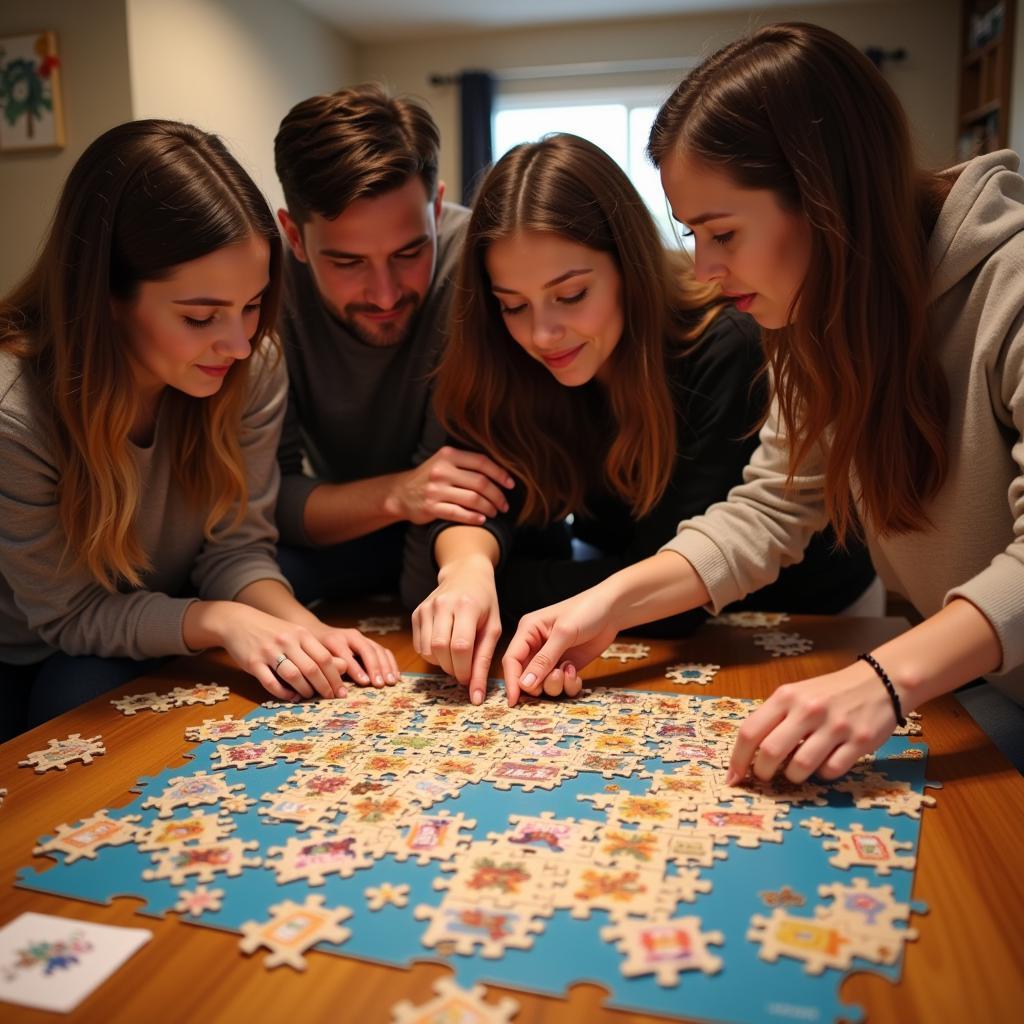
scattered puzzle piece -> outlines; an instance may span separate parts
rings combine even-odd
[[[714,974],[722,969],[723,960],[708,951],[708,945],[723,945],[725,936],[719,931],[701,931],[701,918],[697,916],[674,918],[661,916],[642,920],[627,920],[601,929],[601,938],[609,942],[616,942],[616,949],[627,956],[621,967],[623,975],[630,978],[654,974],[659,985],[670,988],[678,985],[680,973],[689,970],[699,970],[706,974]]]
[[[306,966],[304,955],[316,943],[324,941],[340,945],[348,939],[351,931],[339,925],[351,916],[351,910],[345,907],[330,909],[323,907],[324,897],[310,894],[302,904],[288,900],[270,907],[271,918],[265,922],[248,921],[242,924],[240,930],[244,937],[239,946],[244,953],[251,954],[261,947],[269,949],[272,953],[264,959],[264,967],[271,968],[286,964],[297,970],[304,970]]]
[[[484,1001],[486,991],[483,985],[475,985],[469,990],[461,988],[451,979],[444,978],[435,982],[433,986],[436,997],[424,1004],[414,1005],[406,999],[394,1005],[391,1010],[392,1024],[480,1024],[510,1024],[518,1011],[520,1005],[512,998],[502,998],[497,1004],[489,1004]]]
[[[159,695],[154,692],[141,693],[110,700],[111,704],[126,716],[133,716],[143,710],[149,710],[160,713],[167,712],[176,706],[174,699],[170,694]]]
[[[790,620],[790,614],[782,612],[741,611],[722,614],[708,619],[706,624],[716,626],[730,626],[753,629],[768,628],[774,628]]]
[[[796,892],[788,886],[782,886],[778,891],[763,891],[758,894],[763,903],[770,908],[803,907],[806,901],[804,896]]]
[[[176,707],[200,704],[211,706],[216,703],[227,700],[230,696],[230,689],[226,686],[210,683],[201,683],[188,687],[174,687],[168,695],[173,700]]]
[[[81,858],[95,859],[97,849],[106,846],[118,846],[133,842],[138,831],[137,824],[141,819],[139,815],[128,815],[119,819],[111,819],[106,810],[101,810],[82,820],[76,825],[63,824],[58,826],[54,837],[35,847],[33,853],[37,855],[46,853],[61,852],[65,854],[64,864],[71,864]]]
[[[179,897],[174,909],[178,913],[197,917],[207,911],[215,912],[221,909],[224,893],[223,889],[209,889],[205,886],[201,885],[192,890],[179,890]]]
[[[650,646],[642,643],[631,643],[615,642],[608,646],[600,656],[604,660],[611,660],[616,659],[623,663],[634,660],[644,660],[650,655]]]
[[[358,620],[357,628],[361,633],[368,634],[385,635],[401,631],[402,627],[402,620],[396,616],[388,616],[386,617],[369,617]]]
[[[773,657],[794,656],[810,652],[813,648],[813,642],[797,633],[773,632],[768,632],[754,635],[753,643],[770,653]]]
[[[384,882],[379,886],[365,888],[364,893],[367,899],[369,909],[375,911],[382,909],[386,905],[392,905],[399,908],[407,906],[410,884],[395,884]]]
[[[92,763],[94,756],[105,754],[106,750],[99,735],[83,740],[78,732],[63,739],[49,739],[47,748],[28,754],[26,758],[19,762],[19,766],[34,767],[37,773],[42,773],[54,768],[64,771],[70,762],[79,761],[87,765]]]
[[[679,663],[666,669],[665,674],[666,678],[678,684],[694,684],[704,686],[709,684],[713,681],[715,676],[721,669],[720,665],[701,663]]]

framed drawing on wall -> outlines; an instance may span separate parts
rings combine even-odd
[[[0,37],[0,153],[24,150],[59,148],[65,145],[63,116],[60,89],[60,63],[57,53],[56,36],[51,30],[28,34]]]

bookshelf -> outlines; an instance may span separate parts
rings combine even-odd
[[[959,89],[957,132],[957,156],[963,161],[977,154],[1003,148],[1008,145],[1010,102],[1014,52],[1016,0],[962,0],[961,15]]]

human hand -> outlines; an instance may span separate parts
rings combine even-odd
[[[607,604],[599,585],[562,602],[531,613],[522,618],[503,660],[504,677],[510,706],[515,706],[521,693],[576,696],[583,687],[577,672],[605,650],[617,633],[618,627],[610,618]]]
[[[730,761],[726,784],[735,785],[744,779],[752,764],[754,776],[765,781],[770,780],[786,761],[785,777],[793,783],[801,783],[814,773],[825,780],[837,778],[849,770],[863,754],[876,750],[892,733],[896,723],[891,701],[884,687],[873,671],[861,661],[844,669],[804,681],[781,686],[740,726]]]
[[[320,628],[312,628],[314,635],[335,657],[346,663],[348,676],[359,685],[372,685],[377,688],[395,684],[401,676],[393,652],[367,637],[356,629],[332,627],[322,623]]]
[[[445,565],[440,573],[438,587],[412,612],[413,646],[424,659],[439,666],[468,688],[471,703],[479,705],[486,695],[488,672],[502,630],[492,564],[484,557],[470,557]]]
[[[467,525],[478,526],[508,509],[508,502],[501,488],[510,489],[515,485],[509,474],[485,455],[444,446],[419,466],[399,475],[398,483],[389,500],[390,510],[401,519],[417,524],[424,524],[440,519]]]

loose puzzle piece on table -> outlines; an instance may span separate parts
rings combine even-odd
[[[717,626],[731,626],[743,628],[758,629],[764,628],[773,629],[790,620],[789,614],[782,612],[741,611],[741,612],[724,613],[708,619],[707,624]]]
[[[113,699],[109,702],[125,715],[130,717],[136,715],[139,711],[146,710],[162,713],[173,709],[176,705],[173,697],[169,694],[158,695],[154,691]]]
[[[357,625],[358,630],[365,634],[385,635],[401,631],[403,624],[401,619],[395,615],[385,617],[371,617],[360,619]]]
[[[97,850],[102,847],[123,845],[134,841],[139,830],[136,824],[141,820],[139,815],[130,815],[117,819],[111,819],[106,810],[101,810],[82,820],[77,826],[64,824],[57,827],[57,836],[35,847],[33,853],[38,854],[60,852],[65,854],[65,864],[72,864],[80,858],[95,859]]]
[[[437,996],[424,1004],[413,1005],[411,1001],[404,1000],[394,1005],[391,1010],[391,1024],[494,1024],[511,1024],[519,1009],[518,1003],[510,998],[504,998],[495,1004],[485,1002],[486,989],[481,985],[475,985],[469,990],[461,988],[451,979],[436,980],[433,987]]]
[[[189,706],[197,704],[202,704],[208,706],[226,700],[230,697],[230,689],[226,686],[210,683],[202,683],[187,687],[174,687],[168,694],[174,701],[175,706]]]
[[[722,666],[706,663],[678,663],[667,668],[665,672],[666,678],[678,684],[686,684],[707,685],[713,682],[715,676],[720,670]]]
[[[799,655],[810,652],[814,646],[813,642],[797,633],[777,632],[758,633],[752,638],[755,644],[770,653],[774,657]]]
[[[87,765],[91,764],[94,757],[105,754],[106,750],[99,735],[84,740],[79,733],[74,733],[63,739],[49,739],[47,748],[28,754],[26,758],[19,762],[19,766],[34,767],[37,773],[42,773],[52,769],[65,770],[69,763],[79,761]]]
[[[238,945],[243,952],[251,954],[261,947],[271,950],[271,954],[264,959],[264,967],[271,968],[286,964],[297,970],[304,970],[306,966],[304,955],[317,942],[344,943],[352,933],[340,924],[352,915],[347,907],[324,908],[324,896],[309,895],[302,904],[287,900],[269,907],[271,918],[265,922],[247,921],[240,928],[244,938]]]
[[[758,702],[612,689],[587,691],[571,702],[532,701],[510,709],[497,687],[478,708],[466,703],[464,690],[449,680],[428,676],[391,690],[353,692],[352,699],[269,705],[239,721],[209,719],[191,735],[202,736],[190,769],[170,769],[141,784],[146,791],[118,814],[145,813],[131,841],[20,881],[32,888],[95,899],[124,894],[146,898],[153,913],[176,910],[198,924],[239,932],[269,911],[279,884],[304,896],[309,885],[323,892],[323,907],[357,907],[342,954],[404,966],[425,955],[449,957],[464,985],[480,979],[560,996],[575,980],[599,981],[612,991],[608,1005],[638,1012],[758,1022],[772,1017],[765,1007],[784,1004],[823,1021],[848,1013],[837,1001],[843,971],[871,963],[878,972],[895,978],[904,945],[914,935],[906,919],[912,873],[895,871],[891,886],[873,886],[836,869],[852,862],[840,842],[844,830],[867,868],[873,844],[893,838],[887,806],[850,807],[851,795],[831,784],[747,781],[725,787],[725,768],[735,731]],[[748,930],[771,938],[774,909],[786,911],[785,934],[839,935],[837,960],[853,949],[853,966],[808,976],[816,954],[798,956],[797,972],[767,963]],[[865,770],[847,777],[864,783],[880,773],[920,794],[924,767],[907,759],[907,742],[891,739]],[[278,940],[307,932],[303,917],[265,924]],[[902,817],[897,851],[911,853],[921,821]],[[803,908],[786,884],[794,879],[820,902]],[[701,951],[723,963],[714,975],[700,968]],[[580,814],[579,796],[589,800],[595,813]],[[205,885],[225,879],[221,898]]]
[[[642,643],[634,643],[614,642],[601,653],[600,658],[607,660],[618,660],[624,663],[630,661],[646,659],[650,653],[650,646]]]

